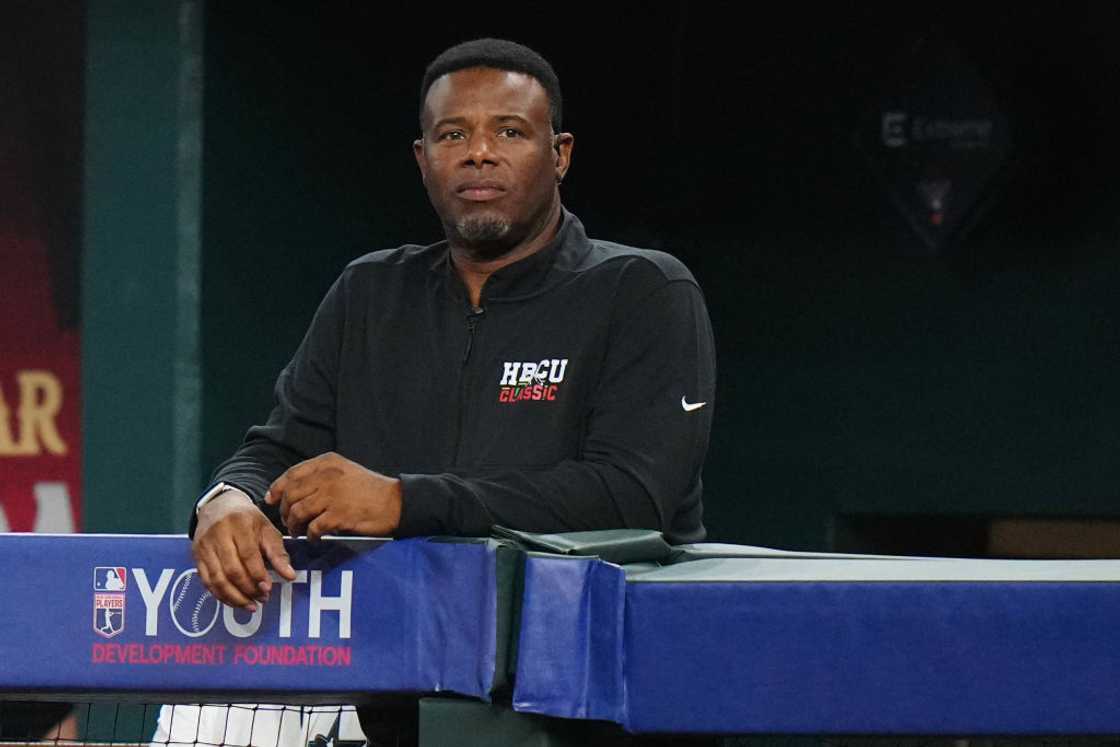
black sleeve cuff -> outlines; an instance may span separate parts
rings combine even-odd
[[[401,537],[438,535],[450,533],[444,518],[451,515],[450,508],[451,495],[439,476],[420,474],[399,474],[402,500],[400,521],[395,536]]]

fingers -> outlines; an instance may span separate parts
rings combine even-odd
[[[232,504],[216,511],[217,515],[209,517],[204,528],[197,531],[192,549],[202,581],[219,600],[229,605],[255,611],[256,603],[266,601],[272,586],[258,540],[263,526],[271,527],[266,517],[254,506],[241,506]]]
[[[268,575],[263,556],[259,544],[246,537],[246,541],[238,540],[238,555],[244,568],[248,575],[248,579],[251,587],[247,595],[262,603],[266,603],[271,589],[271,580]]]
[[[265,502],[270,505],[275,505],[280,502],[283,497],[286,493],[294,479],[292,472],[301,465],[296,465],[296,467],[290,468],[273,481],[266,492],[264,498]]]
[[[271,484],[265,496],[266,503],[276,505],[288,494],[297,494],[301,497],[314,491],[314,481],[306,484],[307,480],[324,468],[337,466],[344,459],[332,451],[298,463],[287,470]],[[307,487],[301,487],[305,482]]]
[[[218,600],[228,605],[255,612],[257,605],[268,601],[273,582],[265,563],[265,559],[283,580],[294,581],[297,575],[278,531],[262,517],[260,526],[247,532],[218,525],[201,540],[196,539],[192,547],[200,578]]]
[[[242,593],[238,586],[232,582],[227,574],[224,564],[212,547],[201,547],[196,550],[195,556],[199,574],[207,588],[222,602],[228,605],[255,611],[255,607],[252,600]]]
[[[292,507],[314,494],[310,493],[303,494],[293,500],[290,496],[290,493],[283,493],[279,500],[279,511],[282,523],[288,528],[292,536],[298,536],[299,532],[296,531],[292,524],[298,524],[298,518],[290,516]],[[300,511],[307,510],[306,507]]]
[[[226,587],[235,590],[238,597],[247,600],[241,606],[251,610],[255,609],[252,601],[261,595],[257,583],[267,578],[263,568],[263,563],[258,556],[255,566],[260,568],[262,575],[258,578],[253,576],[247,564],[255,553],[260,556],[255,541],[255,532],[247,538],[243,532],[231,533],[229,541],[224,542],[213,548],[215,556],[220,564],[221,575],[226,583]]]
[[[323,536],[337,532],[337,522],[329,511],[317,515],[308,525],[306,532],[308,540],[318,542]]]
[[[275,506],[278,502],[282,522],[292,536],[299,536],[305,532],[306,524],[321,512],[325,505],[324,497],[330,492],[331,481],[339,476],[339,470],[334,468],[326,468],[297,479],[287,479],[279,488],[272,491],[266,497]]]
[[[289,478],[282,483],[278,480],[273,486],[279,485],[279,487],[271,488],[265,499],[271,501],[273,505],[282,501],[297,502],[317,491],[326,480],[336,475],[336,471],[320,470],[312,474],[299,478]]]
[[[286,498],[281,504],[281,515],[285,525],[293,537],[306,533],[307,525],[321,514],[328,508],[330,501],[325,493],[319,492],[310,495],[294,503],[289,503]]]
[[[272,568],[284,579],[288,581],[295,581],[296,573],[290,562],[290,558],[284,546],[282,538],[275,528],[270,526],[262,531],[260,542],[261,549]]]

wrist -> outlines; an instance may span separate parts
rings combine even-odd
[[[389,487],[389,506],[387,512],[387,516],[390,526],[387,533],[391,535],[396,533],[400,525],[403,508],[403,493],[400,479],[396,478],[391,478],[391,483]]]
[[[229,516],[240,512],[253,511],[260,513],[256,505],[248,495],[239,489],[234,488],[212,497],[207,503],[197,509],[196,522],[193,536],[196,540],[206,534],[212,526],[221,522]]]
[[[233,510],[248,508],[256,508],[256,504],[249,495],[240,489],[231,486],[219,493],[212,496],[204,503],[200,502],[196,510],[200,521],[206,518],[219,517]]]
[[[220,482],[215,484],[210,488],[196,501],[195,508],[195,515],[200,515],[202,510],[212,502],[225,495],[231,492],[235,492],[247,498],[251,501],[252,500],[243,490],[232,484],[224,482]]]
[[[401,481],[396,478],[391,478],[374,472],[375,481],[370,487],[372,491],[369,499],[365,500],[360,508],[361,514],[359,521],[355,526],[356,532],[362,536],[379,537],[395,536],[401,522],[402,508],[402,498]]]

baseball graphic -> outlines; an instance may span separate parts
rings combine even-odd
[[[180,632],[189,637],[200,637],[209,632],[217,621],[220,611],[220,603],[204,586],[195,569],[191,569],[179,574],[172,587],[169,602],[172,620]]]

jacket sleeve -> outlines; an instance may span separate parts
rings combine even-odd
[[[337,375],[345,316],[345,293],[346,277],[344,273],[333,285],[320,305],[304,338],[291,361],[280,374],[275,385],[275,405],[266,423],[250,428],[238,450],[215,470],[210,483],[226,482],[246,492],[281,530],[278,509],[263,504],[263,497],[270,484],[290,467],[309,458],[335,449],[335,436]],[[192,509],[189,532],[193,536],[198,517]]]
[[[701,292],[691,278],[667,281],[628,309],[623,319],[612,320],[602,374],[589,402],[582,451],[578,457],[541,469],[512,469],[482,474],[401,474],[403,507],[398,536],[442,534],[485,535],[494,524],[532,531],[570,531],[609,528],[653,528],[665,532],[670,541],[697,541],[705,536],[700,516],[701,472],[708,443],[715,393],[715,359],[712,332]]]

